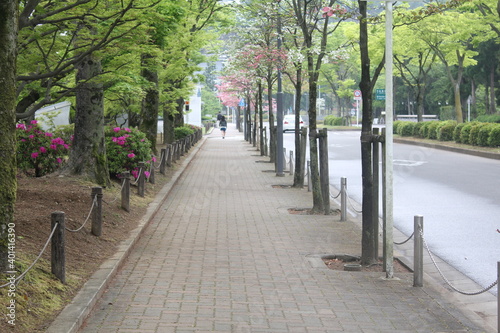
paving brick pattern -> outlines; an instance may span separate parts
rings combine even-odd
[[[360,230],[354,223],[340,222],[339,216],[289,214],[287,208],[311,208],[312,196],[306,189],[274,188],[275,184],[292,184],[292,176],[276,177],[272,167],[231,125],[224,140],[217,130],[206,138],[196,156],[188,166],[139,241],[123,268],[117,275],[80,332],[297,332],[426,332],[482,332],[458,310],[430,289],[412,287],[412,274],[396,274],[397,279],[386,281],[381,273],[331,271],[321,263],[320,256],[324,254],[360,254]]]

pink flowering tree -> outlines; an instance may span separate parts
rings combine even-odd
[[[55,171],[67,160],[71,141],[66,141],[60,137],[55,137],[53,133],[47,132],[41,129],[36,120],[33,120],[27,125],[23,123],[17,124],[17,159],[18,169],[27,174],[32,174],[37,177],[40,177]]]

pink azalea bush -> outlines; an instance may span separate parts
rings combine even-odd
[[[151,158],[152,154],[151,145],[145,134],[136,129],[113,127],[107,127],[105,131],[106,145],[109,172],[112,177],[118,177],[123,171],[129,171],[135,178],[139,178],[139,162],[146,162],[146,170],[148,170],[153,161]],[[149,177],[149,172],[145,171],[146,177]]]
[[[53,172],[60,167],[68,158],[70,146],[70,140],[66,141],[60,137],[55,138],[53,133],[47,132],[41,129],[36,120],[32,120],[29,124],[21,123],[17,124],[17,161],[18,169],[27,174],[34,172],[35,177],[39,177]]]

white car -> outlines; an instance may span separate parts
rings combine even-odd
[[[295,115],[291,114],[287,115],[285,115],[283,119],[283,133],[290,130],[291,131],[295,131]],[[303,127],[305,124],[302,117],[300,116],[299,116],[300,121],[299,128]]]

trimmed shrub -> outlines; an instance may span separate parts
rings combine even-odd
[[[488,142],[488,146],[492,147],[496,147],[500,146],[500,124],[494,124],[489,134]]]
[[[452,120],[448,120],[450,121],[443,121],[438,128],[437,133],[437,139],[441,141],[452,141],[453,139],[454,130],[457,125],[457,122]]]
[[[470,144],[470,132],[472,128],[476,122],[472,122],[465,124],[462,128],[460,136],[460,143],[466,144]]]
[[[408,137],[409,136],[413,136],[415,124],[417,123],[411,122],[404,122],[398,126],[398,129],[397,134]]]
[[[457,143],[462,143],[461,140],[461,132],[463,128],[467,123],[460,123],[459,125],[458,123],[454,130],[453,136],[453,140]]]
[[[188,126],[180,126],[182,127],[178,127],[174,128],[175,141],[186,137],[194,133],[195,131],[192,127]]]
[[[489,145],[489,140],[490,134],[493,128],[499,124],[491,123],[486,123],[485,125],[480,127],[477,137],[477,145],[485,147]]]
[[[478,116],[475,120],[479,122],[496,123],[500,123],[500,114],[495,114],[491,115],[484,115]]]
[[[394,121],[393,124],[393,134],[398,134],[398,128],[405,122],[401,121]]]
[[[413,135],[417,137],[422,137],[420,136],[422,125],[423,127],[426,122],[418,122],[416,123],[415,123],[413,131]]]
[[[469,144],[477,146],[477,145],[479,145],[478,139],[480,129],[485,126],[489,123],[481,123],[477,122],[472,127],[469,134]]]
[[[428,127],[427,136],[424,138],[433,139],[437,139],[437,131],[439,127],[441,122],[437,121],[430,121]]]

